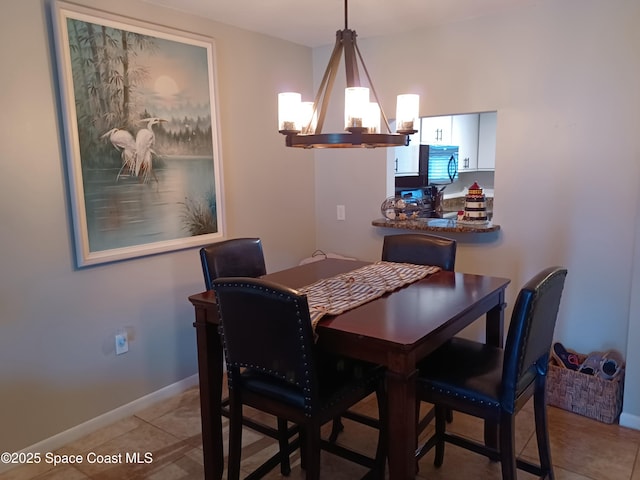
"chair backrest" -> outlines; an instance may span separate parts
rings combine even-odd
[[[540,376],[545,376],[548,369],[549,353],[551,349],[556,321],[567,270],[561,267],[549,267],[536,275],[523,286],[518,295],[513,311],[505,346],[502,385],[502,404],[509,412],[513,410],[517,396]]]
[[[456,248],[456,241],[451,239],[435,235],[421,234],[400,234],[385,236],[383,241],[382,260],[385,261],[438,266],[445,270],[453,271],[455,266]]]
[[[246,367],[297,387],[307,409],[311,411],[314,400],[317,396],[317,382],[314,347],[314,338],[306,295],[299,294],[296,290],[262,279],[243,277],[227,277],[214,280],[213,286],[216,296],[222,327],[222,334],[230,387],[239,379],[240,369]]]
[[[267,274],[261,240],[257,238],[236,238],[215,243],[200,249],[200,255],[206,290],[212,289],[212,281],[219,277],[257,277]]]

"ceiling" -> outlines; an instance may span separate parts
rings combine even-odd
[[[333,44],[335,40],[335,31],[345,29],[344,0],[317,0],[312,2],[308,0],[142,0],[147,3],[167,7],[245,29],[269,35],[311,47]],[[471,18],[498,13],[536,3],[541,0],[350,0],[348,7],[348,28],[356,30],[359,38],[389,35],[422,27],[451,23]]]

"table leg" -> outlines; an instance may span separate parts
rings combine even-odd
[[[389,480],[406,480],[415,478],[416,468],[415,450],[416,442],[416,424],[417,420],[415,404],[416,400],[416,382],[417,372],[415,368],[411,373],[407,374],[395,372],[388,370],[386,375],[389,416],[388,435],[388,446]]]
[[[206,322],[207,310],[196,307],[196,320],[194,324],[196,329],[198,356],[202,434],[205,480],[222,480],[224,468],[221,410],[221,404],[223,373],[222,350],[217,325]]]
[[[486,317],[486,344],[503,348],[504,336],[504,310],[506,306],[504,299],[504,291],[500,291],[498,304],[487,312]],[[485,445],[493,448],[497,448],[499,439],[498,426],[493,423],[485,421],[484,430],[484,439]]]
[[[504,340],[504,311],[506,307],[506,303],[504,301],[504,292],[502,291],[500,295],[498,304],[487,312],[486,317],[486,343],[495,346],[502,348]]]

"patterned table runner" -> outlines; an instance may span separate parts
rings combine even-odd
[[[440,267],[381,261],[326,279],[320,280],[310,285],[298,289],[298,291],[307,295],[313,329],[324,315],[337,315],[358,306],[380,297],[385,294],[406,285],[417,281],[439,271]]]

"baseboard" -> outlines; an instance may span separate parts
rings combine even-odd
[[[192,387],[198,385],[198,373],[137,399],[133,401],[53,436],[35,444],[25,448],[21,452],[32,452],[32,453],[53,451],[67,444],[75,441],[97,430],[136,413],[158,402],[179,394]],[[0,473],[14,468],[16,465],[0,463]]]
[[[640,416],[629,414],[624,412],[620,414],[619,423],[622,426],[633,429],[640,430]]]

